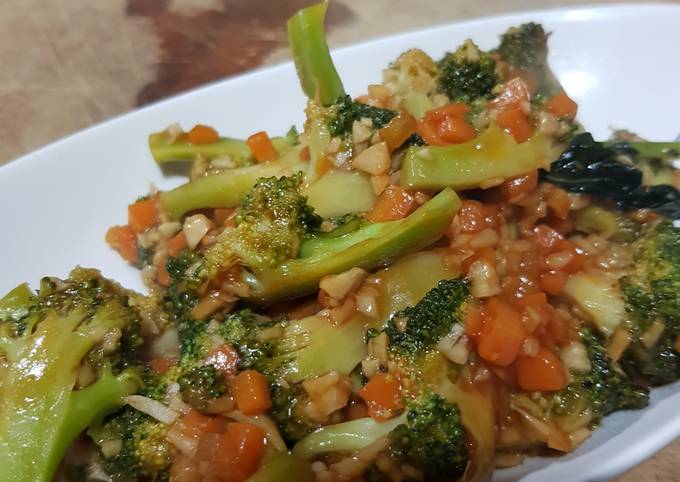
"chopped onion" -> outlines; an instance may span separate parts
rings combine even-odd
[[[573,449],[582,444],[586,440],[591,436],[592,432],[590,429],[583,427],[569,434],[569,437],[571,441]]]
[[[471,283],[470,292],[475,298],[483,298],[493,296],[501,293],[501,288],[498,276],[494,268],[485,260],[479,259],[472,263],[468,271],[468,277]]]
[[[355,267],[338,274],[325,276],[320,280],[319,287],[331,297],[337,300],[343,300],[349,293],[360,285],[368,275],[368,271]]]
[[[182,453],[192,458],[196,452],[198,444],[198,438],[186,434],[182,429],[184,428],[182,424],[178,423],[171,426],[167,432],[166,437],[167,441],[174,445]]]
[[[519,452],[505,453],[501,452],[496,454],[494,459],[495,467],[498,468],[507,468],[512,467],[518,465],[522,463],[525,457],[523,453]]]
[[[533,336],[527,336],[524,341],[521,348],[521,351],[523,355],[531,357],[535,357],[538,353],[540,346],[538,339]]]
[[[158,230],[159,234],[168,239],[172,238],[176,234],[182,229],[182,224],[176,221],[162,223],[158,226]]]
[[[170,425],[178,419],[180,415],[179,413],[165,405],[157,401],[147,397],[138,395],[131,395],[124,398],[125,403],[126,403],[137,410],[144,413],[161,422]]]
[[[352,298],[348,298],[339,306],[330,310],[330,316],[331,320],[334,325],[341,325],[351,317],[356,311],[356,306],[355,302]]]
[[[153,342],[150,349],[150,353],[152,357],[160,357],[177,359],[180,355],[180,342],[176,328],[174,326],[167,329],[157,338]]]
[[[476,250],[483,248],[492,247],[496,246],[499,240],[499,237],[496,231],[490,228],[486,228],[476,234],[470,239],[469,244],[470,247]]]
[[[564,364],[568,369],[585,372],[589,372],[592,369],[590,360],[588,356],[587,351],[583,343],[576,341],[572,341],[560,349],[560,356]]]
[[[377,300],[378,294],[375,288],[363,285],[355,295],[355,301],[357,310],[369,317],[377,317]]]
[[[184,222],[183,230],[187,240],[187,244],[191,250],[195,249],[203,237],[214,227],[212,222],[203,214],[197,214],[187,217]]]
[[[390,154],[386,142],[379,142],[359,153],[352,161],[352,166],[356,169],[372,175],[379,175],[386,174],[390,166]]]
[[[621,356],[631,343],[630,333],[625,328],[617,328],[611,336],[607,349],[607,353],[613,362],[617,362]]]
[[[373,192],[377,196],[383,193],[388,186],[390,182],[390,176],[386,175],[380,175],[376,176],[371,176],[370,180]]]
[[[123,440],[120,438],[115,438],[117,439],[106,440],[101,443],[100,446],[101,451],[105,458],[109,458],[114,456],[118,454],[122,450],[123,444]]]
[[[340,475],[344,478],[353,479],[360,476],[373,462],[380,452],[386,449],[389,444],[389,438],[386,436],[378,439],[351,456],[345,458],[338,462],[331,465],[331,469]]]
[[[648,349],[654,346],[657,342],[665,329],[665,324],[660,320],[655,320],[649,328],[642,334],[641,339],[642,344]]]
[[[310,398],[310,403],[306,408],[308,414],[317,420],[322,421],[326,419],[329,415],[347,405],[352,389],[352,385],[351,381],[348,377],[341,375],[334,371],[326,375],[308,379],[302,382],[303,387]]]
[[[205,296],[192,308],[191,313],[192,317],[197,320],[203,320],[210,316],[229,302],[235,302],[236,298],[232,294],[227,294],[217,290],[213,290]]]

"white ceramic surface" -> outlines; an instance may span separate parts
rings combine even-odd
[[[178,121],[187,128],[199,122],[215,126],[223,133],[239,137],[264,129],[272,133],[284,133],[291,124],[301,125],[304,102],[292,64],[284,64],[220,82],[106,122],[39,150],[0,169],[0,219],[4,222],[0,239],[0,294],[26,279],[35,286],[42,275],[64,276],[76,264],[98,268],[130,288],[143,289],[138,273],[107,248],[102,238],[108,226],[126,222],[126,205],[148,189],[150,182],[164,189],[180,183],[180,178],[162,175],[147,152],[146,135]],[[408,47],[420,47],[436,58],[470,36],[484,48],[492,47],[506,27],[528,21],[542,22],[550,32],[551,65],[571,96],[579,103],[581,122],[598,137],[607,137],[611,127],[625,127],[653,140],[668,140],[680,132],[680,93],[680,64],[677,49],[680,44],[680,7],[668,5],[631,5],[528,12],[455,24],[392,37],[334,51],[334,58],[349,93],[358,94],[381,77],[381,69]],[[616,414],[607,418],[599,431],[577,451],[564,457],[533,459],[516,468],[497,471],[496,481],[597,481],[612,478],[654,453],[680,434],[680,384],[654,390],[648,410]]]

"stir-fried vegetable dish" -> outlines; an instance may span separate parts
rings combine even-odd
[[[307,103],[305,125],[278,137],[259,131],[244,140],[224,137],[211,126],[198,125],[185,132],[178,124],[149,136],[150,153],[160,166],[186,167],[188,182],[169,191],[151,191],[128,205],[128,223],[109,228],[105,241],[140,272],[150,294],[132,293],[94,270],[76,267],[66,279],[43,277],[35,291],[22,283],[0,299],[0,482],[80,481],[265,482],[486,481],[496,469],[520,464],[526,456],[571,452],[585,442],[608,413],[646,407],[651,387],[680,379],[680,231],[672,223],[680,214],[680,178],[672,163],[680,154],[680,143],[647,142],[624,130],[598,142],[577,122],[577,106],[547,65],[549,33],[533,22],[502,33],[498,47],[485,52],[470,39],[437,60],[417,48],[404,52],[383,71],[383,80],[354,98],[345,91],[326,44],[323,25],[326,3],[302,9],[288,21],[290,44]]]

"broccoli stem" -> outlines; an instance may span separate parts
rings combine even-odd
[[[263,304],[268,304],[281,299],[298,297],[315,292],[322,277],[329,274],[336,274],[354,267],[372,269],[396,257],[425,247],[438,240],[450,224],[460,205],[460,200],[453,190],[445,189],[410,215],[402,220],[367,225],[343,237],[328,239],[327,244],[315,246],[314,253],[306,258],[289,260],[273,269],[253,269],[253,274],[246,278],[252,289],[247,301]]]
[[[0,482],[38,482],[50,480],[60,460],[75,437],[94,420],[121,405],[123,396],[133,393],[139,385],[128,373],[115,378],[105,371],[101,380],[80,392],[73,392],[76,379],[76,372],[82,358],[96,343],[101,333],[124,325],[126,320],[104,314],[95,316],[90,323],[79,327],[86,317],[82,311],[75,311],[64,317],[52,313],[38,324],[34,333],[15,340],[19,362],[15,360],[2,374],[0,386],[0,455]]]
[[[253,159],[251,150],[243,140],[231,138],[222,138],[216,142],[204,144],[192,144],[187,140],[181,140],[170,142],[167,135],[163,132],[150,134],[148,143],[152,155],[155,161],[160,165],[168,162],[177,161],[192,161],[196,155],[202,155],[210,158],[214,158],[225,155],[231,156],[235,161],[244,162]],[[290,145],[290,141],[284,137],[273,137],[272,141],[277,152],[280,152]]]
[[[277,482],[287,480],[299,482],[314,482],[315,478],[314,474],[309,464],[305,461],[299,459],[294,456],[287,453],[280,453],[273,456],[252,476],[246,482]]]
[[[179,219],[184,214],[192,210],[206,208],[230,208],[238,206],[247,192],[254,186],[259,178],[276,176],[277,177],[291,175],[307,169],[307,164],[298,159],[298,149],[292,149],[289,154],[278,160],[267,163],[231,169],[218,174],[202,177],[182,185],[172,190],[160,194],[160,201],[167,213],[174,219]]]
[[[328,4],[327,2],[322,2],[300,10],[289,19],[287,25],[290,45],[303,92],[311,99],[318,99],[325,106],[333,104],[337,99],[345,94],[344,87],[332,61],[325,36],[324,27],[324,20]]]
[[[14,288],[1,299],[0,300],[0,321],[10,320],[17,321],[27,315],[29,311],[33,294],[27,284],[23,283]]]
[[[548,165],[556,156],[550,140],[540,134],[521,144],[516,143],[512,137],[493,124],[478,137],[472,140],[461,144],[439,147],[435,146],[411,147],[407,150],[401,173],[401,185],[410,189],[425,190],[435,190],[450,187],[457,190],[491,186],[499,184],[504,180]]]
[[[324,427],[307,436],[293,447],[292,454],[300,458],[309,459],[321,454],[331,452],[355,452],[369,445],[382,437],[386,436],[398,426],[406,422],[406,412],[399,416],[383,422],[379,422],[369,417],[354,420]]]
[[[633,149],[637,152],[640,157],[647,158],[663,158],[667,156],[676,157],[680,158],[680,142],[658,142],[641,141],[637,142],[606,142],[605,145],[615,148],[618,146],[624,145]]]

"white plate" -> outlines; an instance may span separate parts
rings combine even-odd
[[[5,292],[26,279],[35,285],[42,275],[65,276],[73,265],[93,266],[131,288],[142,289],[139,274],[107,247],[102,239],[109,225],[126,222],[126,205],[147,190],[151,182],[164,189],[180,183],[180,178],[163,177],[149,155],[146,145],[147,135],[179,120],[185,128],[200,122],[216,126],[222,133],[242,137],[261,129],[283,134],[291,124],[301,125],[304,102],[292,65],[284,64],[220,82],[106,122],[51,145],[0,168],[0,217],[4,226],[0,240],[0,293]],[[382,68],[408,47],[420,47],[436,58],[470,36],[486,49],[496,45],[498,35],[508,27],[528,21],[542,22],[550,32],[550,61],[555,72],[580,107],[580,121],[598,137],[607,137],[610,127],[626,127],[654,140],[668,140],[680,132],[680,94],[680,64],[677,49],[680,44],[680,7],[667,5],[629,5],[529,12],[438,27],[379,40],[334,51],[335,60],[348,91],[353,94],[364,92],[367,84],[380,81]],[[610,479],[650,456],[680,434],[680,384],[654,390],[650,407],[642,411],[617,413],[605,419],[604,426],[577,451],[564,457],[533,459],[516,468],[496,472],[495,481],[590,481]]]

